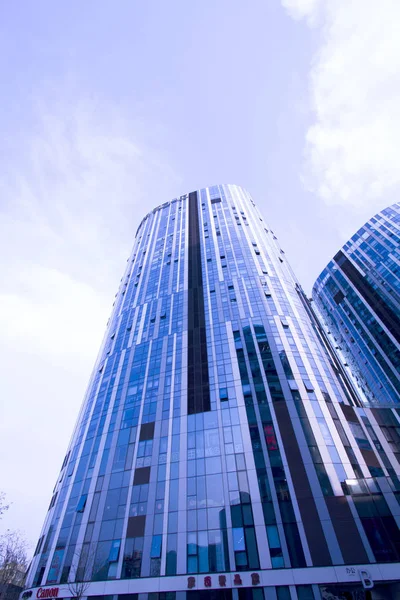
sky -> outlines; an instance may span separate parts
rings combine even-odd
[[[191,0],[122,0],[112,3],[106,0],[32,1],[0,4],[0,486],[11,506],[0,522],[0,533],[7,528],[22,530],[34,549],[120,281],[139,221],[152,208],[181,194],[216,183],[236,183],[248,189],[269,224],[273,227],[299,280],[309,294],[316,277],[341,246],[370,216],[399,199],[400,89],[399,0]]]

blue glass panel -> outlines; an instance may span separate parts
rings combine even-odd
[[[244,529],[241,527],[237,528],[233,528],[232,530],[233,538],[233,547],[235,551],[239,551],[247,549],[246,548],[245,544]]]
[[[150,557],[153,558],[160,558],[161,556],[162,539],[162,535],[153,535],[151,548]]]
[[[113,541],[111,547],[109,555],[109,561],[112,562],[118,561],[121,542],[121,540],[119,539]]]

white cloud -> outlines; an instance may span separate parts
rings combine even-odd
[[[3,334],[3,338],[11,347],[22,346],[37,353],[57,355],[71,355],[81,359],[92,359],[100,344],[99,331],[105,325],[109,303],[90,286],[56,270],[29,264],[19,266],[14,292],[0,294],[0,329]]]
[[[400,171],[398,163],[400,132],[400,40],[398,33],[398,24],[400,17],[400,3],[396,0],[383,0],[378,3],[372,0],[281,0],[291,16],[298,18],[305,17],[311,22],[318,22],[321,27],[321,44],[312,64],[310,76],[310,89],[314,121],[309,128],[306,137],[306,161],[304,177],[305,184],[314,191],[328,204],[349,204],[359,208],[367,206],[374,210],[397,199],[394,194],[400,183]]]
[[[104,278],[115,268],[114,259],[121,269],[120,253],[129,251],[135,231],[135,226],[154,203],[149,194],[162,190],[164,195],[177,188],[178,179],[165,159],[159,156],[155,148],[147,149],[141,135],[144,128],[140,121],[127,122],[120,117],[117,107],[104,106],[97,98],[84,97],[78,86],[69,85],[48,88],[32,101],[35,108],[35,128],[30,131],[21,130],[19,137],[9,141],[9,164],[3,165],[0,192],[1,202],[0,245],[15,257],[25,261],[28,246],[28,256],[41,263],[68,272],[85,280],[105,284]]]
[[[320,7],[323,0],[282,0],[282,4],[291,16],[296,19],[300,19],[306,17],[313,23],[317,15]]]
[[[62,461],[106,325],[115,293],[140,220],[155,205],[173,197],[181,182],[167,161],[156,149],[147,145],[146,130],[150,137],[157,137],[156,125],[141,122],[139,113],[133,107],[130,120],[122,119],[118,108],[85,94],[84,87],[60,81],[58,86],[42,86],[40,94],[32,97],[33,115],[29,115],[30,130],[22,126],[11,139],[1,141],[5,145],[0,180],[0,248],[2,272],[0,278],[0,329],[4,343],[0,349],[0,436],[2,448],[0,455],[1,488],[13,504],[1,522],[1,528],[24,528],[29,539],[35,544],[41,527],[54,483]]]
[[[19,134],[10,142],[0,182],[0,253],[10,259],[2,263],[3,275],[0,280],[0,318],[8,328],[8,339],[29,338],[39,351],[53,347],[57,328],[64,341],[64,351],[68,353],[84,319],[94,323],[107,305],[109,310],[140,220],[154,204],[154,194],[164,201],[179,180],[167,162],[154,148],[148,149],[142,138],[143,126],[138,119],[128,122],[121,118],[118,109],[82,93],[84,88],[64,82],[57,86],[45,86],[39,95],[33,96],[34,116],[32,130],[21,129]],[[93,331],[86,331],[85,336],[92,345]],[[105,323],[103,318],[98,324],[101,329]]]

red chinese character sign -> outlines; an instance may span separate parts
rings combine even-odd
[[[218,578],[220,587],[226,587],[226,576],[224,575],[219,575],[219,577]]]
[[[261,582],[259,573],[251,573],[251,583],[253,586],[260,585]],[[193,576],[189,576],[187,579],[187,588],[192,589],[196,587],[196,578]],[[212,588],[212,577],[208,575],[204,576],[204,580],[203,580],[205,588]],[[218,575],[218,583],[220,587],[226,587],[227,579],[226,575]],[[233,577],[233,584],[237,586],[243,585],[241,575],[237,573]]]

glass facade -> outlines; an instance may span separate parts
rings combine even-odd
[[[342,248],[319,276],[313,288],[313,298],[333,338],[332,343],[350,369],[367,403],[372,406],[393,405],[400,405],[400,203],[396,203],[370,219]]]
[[[236,185],[221,185],[198,190],[158,206],[140,223],[70,446],[63,461],[26,583],[37,597],[88,597],[97,600],[205,600],[213,599],[320,600],[331,586],[358,591],[365,578],[387,587],[400,573],[400,447],[397,442],[400,420],[398,409],[363,408],[339,363],[335,363],[310,306],[292,272],[274,232],[266,224],[248,193]]]

